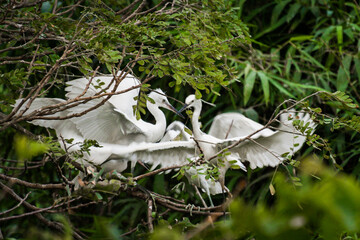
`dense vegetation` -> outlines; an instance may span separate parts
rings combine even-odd
[[[358,180],[360,173],[359,103],[360,67],[360,7],[356,1],[307,0],[257,1],[120,1],[48,1],[5,1],[0,4],[0,137],[2,143],[0,149],[0,238],[81,239],[111,239],[134,238],[171,239],[193,238],[216,239],[356,239],[360,228],[360,188]],[[145,93],[157,87],[164,89],[173,105],[180,109],[186,96],[193,93],[207,101],[215,103],[216,107],[204,106],[201,118],[204,131],[208,130],[215,115],[222,112],[237,111],[263,124],[281,109],[293,106],[308,111],[319,125],[315,135],[308,137],[308,145],[303,147],[301,152],[278,167],[244,171],[232,170],[226,174],[226,184],[235,198],[219,195],[212,197],[218,208],[197,210],[202,205],[201,200],[185,178],[171,177],[176,173],[144,176],[146,169],[138,165],[132,176],[127,170],[122,185],[115,181],[106,187],[100,184],[107,177],[100,171],[89,175],[81,191],[75,191],[72,180],[82,169],[72,161],[69,154],[60,148],[53,131],[31,125],[25,121],[41,118],[60,110],[59,106],[54,106],[26,116],[15,112],[12,106],[17,98],[46,97],[65,98],[65,82],[77,78],[102,73],[113,74],[120,70],[133,74],[142,81],[141,91]],[[144,119],[150,119],[143,104],[139,104],[136,111]],[[176,116],[166,112],[168,122],[175,120]],[[84,144],[84,151],[95,142],[90,141]],[[148,211],[149,204],[154,208]],[[131,177],[143,175],[137,179]]]

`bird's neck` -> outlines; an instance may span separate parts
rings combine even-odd
[[[156,142],[160,140],[163,136],[165,132],[166,128],[166,119],[164,114],[159,108],[159,107],[154,104],[149,104],[148,102],[147,107],[149,111],[153,116],[155,120],[155,125],[154,123],[151,130],[150,128],[151,135],[148,140],[150,142]]]
[[[191,118],[192,124],[193,132],[196,139],[201,139],[201,137],[203,134],[200,128],[200,124],[199,120],[201,109],[201,107],[197,108],[195,108],[193,112],[192,119]]]

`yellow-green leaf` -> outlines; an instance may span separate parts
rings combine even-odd
[[[18,157],[21,161],[27,160],[31,160],[34,157],[41,154],[46,153],[49,148],[47,144],[42,143],[34,141],[30,139],[25,136],[16,135],[14,140],[15,142],[15,150]]]
[[[270,183],[269,187],[270,193],[271,195],[275,195],[276,191],[272,183]]]

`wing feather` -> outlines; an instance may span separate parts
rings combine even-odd
[[[92,81],[83,97],[87,97],[92,96],[104,90],[109,93],[112,92],[117,92],[129,89],[140,84],[140,81],[133,76],[128,74],[120,83],[115,91],[114,90],[115,81],[113,81],[113,75],[105,76],[98,76],[93,78]],[[134,104],[135,106],[137,102],[134,98],[138,96],[139,92],[139,88],[136,88],[129,91],[120,94],[114,95],[108,100],[113,106],[121,112],[128,116],[128,118],[135,118],[132,107]],[[66,96],[69,100],[77,97],[82,94],[90,79],[84,78],[80,78],[67,82],[67,86],[65,89],[67,92]]]
[[[96,140],[100,142],[111,143],[128,143],[132,139],[124,137],[130,134],[143,134],[142,130],[136,125],[137,121],[132,121],[127,118],[126,114],[123,114],[119,111],[114,111],[114,106],[109,102],[105,102],[103,105],[79,117],[72,118],[72,120],[85,139],[92,139]],[[88,102],[79,105],[70,109],[71,113],[79,113],[87,110],[95,106],[100,103],[101,99],[95,99]]]
[[[171,142],[149,143],[142,143],[132,144],[124,148],[119,148],[119,145],[111,145],[111,153],[112,151],[111,159],[126,159],[135,162],[138,160],[142,161],[145,163],[157,166],[161,166],[162,168],[175,166],[182,165],[189,163],[187,159],[194,157],[195,153],[195,141],[169,141]]]
[[[268,136],[266,132],[264,135],[254,135],[249,142],[249,140],[242,142],[229,151],[238,153],[242,161],[246,161],[250,162],[250,166],[252,169],[257,168],[261,168],[265,166],[271,166],[273,167],[279,164],[286,158],[281,156],[285,153],[289,153],[290,156],[295,154],[295,152],[299,150],[306,140],[306,136],[302,135],[293,125],[292,120],[288,120],[284,116],[279,131],[272,131],[272,134]],[[294,118],[304,121],[305,124],[309,123],[308,128],[315,129],[315,123],[310,118],[308,114],[304,115],[300,114]],[[246,137],[238,137],[226,140],[222,140],[218,142],[223,148],[231,145],[245,138]]]
[[[246,117],[240,113],[232,112],[230,113],[226,113],[220,114],[215,117],[208,134],[220,139],[231,138],[242,136],[246,136],[264,127],[260,124]],[[261,131],[261,136],[270,136],[275,132],[269,129],[265,129]]]
[[[88,139],[94,139],[101,142],[110,143],[119,143],[126,144],[132,142],[135,138],[140,140],[145,139],[144,133],[142,130],[141,125],[143,121],[138,121],[133,114],[132,106],[136,104],[134,97],[138,96],[139,89],[133,89],[133,90],[120,94],[111,96],[108,101],[101,106],[91,111],[80,117],[75,118],[72,120],[83,136]],[[96,76],[92,81],[84,96],[85,97],[92,96],[101,91],[112,92],[114,87],[115,81],[113,81],[113,76]],[[67,82],[68,86],[64,89],[67,91],[66,98],[75,98],[82,94],[90,79],[85,78],[81,78]],[[139,80],[129,74],[121,81],[121,82],[115,91],[120,91],[125,90],[140,84]],[[73,113],[79,113],[87,110],[99,104],[104,98],[98,98],[79,105],[69,110]]]
[[[75,125],[70,119],[60,120],[56,120],[38,119],[30,121],[30,123],[36,125],[48,128],[51,128],[56,130],[57,135],[61,135],[63,137],[68,139],[73,138],[78,138],[80,135],[80,133],[75,126]],[[32,112],[48,106],[59,104],[65,102],[65,100],[58,98],[36,98],[32,103],[29,108],[24,114],[24,116],[31,114]],[[67,110],[63,110],[65,111],[57,112],[53,114],[46,115],[46,116],[57,117],[64,117],[71,113]],[[23,99],[17,99],[14,107],[16,107],[20,104]],[[24,110],[27,104],[27,101],[21,106],[20,111]]]

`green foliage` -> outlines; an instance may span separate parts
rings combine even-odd
[[[359,30],[358,6],[346,1],[339,5],[331,1],[290,1],[274,1],[260,7],[250,1],[244,1],[238,4],[245,7],[242,12],[243,19],[249,24],[253,45],[240,50],[233,63],[234,68],[239,71],[241,79],[243,79],[244,87],[243,93],[239,92],[235,88],[237,94],[243,94],[244,106],[248,103],[249,95],[254,87],[259,86],[263,93],[258,91],[250,96],[264,96],[252,99],[253,103],[262,102],[269,103],[270,98],[274,104],[274,97],[268,94],[280,94],[290,98],[306,96],[314,90],[338,91],[350,91],[359,96],[357,90],[359,82],[349,79],[358,79],[359,60],[356,49],[358,44]],[[253,84],[253,71],[260,73]]]
[[[149,239],[154,240],[162,240],[160,239],[169,240],[180,240],[184,239],[177,231],[172,229],[165,226],[164,226],[157,228],[154,234],[153,233]]]
[[[16,135],[14,139],[15,150],[17,156],[20,161],[30,160],[34,157],[47,152],[49,148],[50,147],[46,144],[39,142],[38,142],[31,140],[25,136]]]
[[[151,213],[155,230],[150,239],[181,239],[195,230],[195,238],[212,239],[356,239],[359,232],[359,203],[360,152],[359,148],[360,114],[359,107],[360,63],[358,50],[360,43],[360,7],[353,1],[308,0],[262,1],[175,1],[173,5],[156,1],[140,1],[126,11],[120,11],[128,6],[128,1],[86,1],[77,6],[77,1],[48,1],[32,6],[32,0],[24,4],[9,0],[0,4],[0,109],[5,114],[10,114],[14,100],[28,95],[64,98],[65,81],[84,76],[92,76],[95,68],[99,73],[114,73],[119,70],[128,71],[143,81],[134,111],[138,119],[146,117],[147,90],[161,87],[170,96],[181,101],[190,93],[218,105],[214,107],[204,106],[201,118],[205,132],[216,114],[228,111],[237,111],[261,123],[265,123],[279,107],[287,107],[294,103],[308,112],[319,125],[316,134],[311,135],[303,122],[294,120],[295,126],[308,135],[307,144],[302,151],[277,168],[249,169],[246,173],[239,170],[228,170],[225,183],[231,192],[240,191],[240,195],[230,207],[231,216],[219,217],[212,228],[203,229],[202,223],[209,221],[207,217],[196,215],[195,210],[187,213],[169,209],[155,202]],[[23,185],[11,184],[13,191],[23,198],[30,192],[25,201],[39,208],[46,208],[61,203],[67,204],[41,213],[47,219],[64,226],[64,235],[52,228],[43,231],[43,227],[35,226],[35,215],[9,220],[1,223],[1,230],[5,238],[21,239],[25,237],[45,239],[49,238],[68,239],[77,231],[83,232],[91,239],[107,238],[112,239],[148,237],[147,212],[147,201],[155,198],[152,191],[179,204],[190,204],[184,211],[202,205],[201,199],[183,176],[190,167],[184,167],[172,175],[158,175],[135,181],[133,177],[145,173],[145,168],[137,167],[131,174],[129,168],[120,175],[113,172],[103,176],[103,170],[90,167],[82,181],[71,181],[84,166],[77,167],[73,160],[89,153],[89,148],[100,145],[90,139],[80,144],[80,151],[69,155],[53,138],[41,138],[43,143],[20,137],[13,140],[14,133],[23,127],[38,135],[47,134],[46,130],[30,125],[20,119],[11,119],[0,126],[0,135],[2,139],[0,174],[17,177],[24,181],[43,184],[61,183],[66,189],[34,189]],[[7,195],[0,195],[0,208],[2,212],[11,209],[20,202]],[[214,179],[219,175],[218,168],[210,166],[199,170],[198,174]],[[312,162],[298,166],[314,151],[328,168]],[[21,205],[5,216],[18,216],[31,210]],[[145,199],[136,198],[130,193],[136,186],[146,195]],[[224,195],[212,196],[215,204],[224,203]],[[166,113],[168,122],[176,118]],[[76,144],[73,139],[66,139],[67,143]],[[103,84],[97,81],[95,88],[100,88]],[[81,187],[79,191],[75,191],[73,184]],[[57,210],[61,217],[52,217]],[[199,194],[207,201],[207,194]],[[147,3],[140,9],[141,2]]]
[[[294,187],[293,183],[283,174],[277,173],[275,179],[275,186],[277,190],[273,204],[270,206],[261,202],[255,205],[248,204],[241,199],[234,200],[230,207],[232,217],[228,220],[224,220],[218,223],[214,229],[210,228],[204,233],[194,238],[209,239],[221,238],[238,239],[248,239],[252,237],[256,239],[356,239],[356,233],[360,231],[360,209],[357,203],[360,199],[360,188],[359,184],[353,177],[342,174],[338,174],[321,164],[314,158],[311,157],[303,162],[300,168],[303,172],[299,177],[301,180],[301,186]]]

